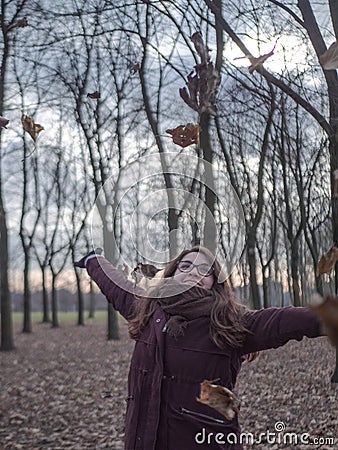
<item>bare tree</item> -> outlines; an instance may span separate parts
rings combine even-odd
[[[49,251],[49,266],[52,277],[51,295],[52,313],[52,327],[59,327],[58,315],[57,294],[56,282],[66,265],[71,249],[68,242],[64,240],[62,231],[67,226],[64,221],[64,214],[65,212],[67,192],[63,188],[63,182],[68,176],[68,166],[64,164],[62,152],[61,149],[56,156],[53,198],[53,222],[48,225],[53,227],[48,249]]]
[[[14,347],[12,327],[11,308],[10,295],[8,281],[8,270],[9,266],[8,259],[8,233],[6,203],[3,181],[3,165],[5,154],[5,141],[3,135],[3,129],[1,126],[0,131],[0,239],[0,293],[1,315],[1,350],[12,350]],[[22,0],[13,5],[1,0],[1,14],[0,19],[2,39],[2,52],[0,72],[0,116],[4,116],[7,109],[7,98],[6,88],[8,88],[9,78],[12,41],[11,37],[21,28],[27,25],[26,21],[19,22],[23,17],[27,0]]]
[[[22,185],[20,225],[19,234],[24,256],[24,282],[23,305],[24,316],[23,317],[23,332],[32,332],[30,281],[29,281],[32,255],[31,252],[41,213],[41,209],[39,191],[39,177],[37,157],[37,144],[35,133],[31,136],[22,129]],[[26,64],[24,71],[17,66],[22,66],[22,62],[15,59],[14,60],[14,75],[18,85],[21,98],[21,104],[22,118],[26,110],[27,106],[24,99],[26,95],[26,91],[25,87],[30,85],[31,77],[35,80],[35,85],[38,89],[38,76],[36,72],[36,64],[29,71]],[[36,117],[39,105],[34,105],[31,114]],[[15,41],[15,51],[21,45]]]
[[[330,117],[329,122],[320,111],[315,103],[312,103],[299,93],[291,85],[286,83],[283,79],[277,77],[263,67],[263,64],[259,63],[255,67],[256,71],[270,83],[277,87],[304,109],[315,119],[327,135],[329,142],[332,193],[333,195],[333,176],[334,172],[338,167],[338,144],[336,138],[337,124],[336,117],[338,117],[337,111],[338,105],[336,101],[338,89],[338,77],[336,71],[332,71],[323,70],[323,76],[327,85],[328,93],[328,105],[330,112]],[[327,49],[309,0],[300,0],[297,5],[302,15],[302,19],[290,8],[278,2],[270,1],[275,4],[277,9],[280,8],[288,13],[296,25],[303,28],[307,33],[314,51],[318,57],[324,53]],[[254,57],[236,32],[222,14],[222,7],[209,0],[205,0],[206,4],[215,15],[222,28],[236,44],[246,57],[255,63]],[[331,200],[332,212],[332,222],[333,242],[338,245],[338,199],[332,195]],[[331,17],[334,29],[337,34],[338,26],[336,22],[338,19],[338,14],[336,10],[338,7],[334,2],[330,2]],[[338,292],[338,270],[336,270],[336,292]]]
[[[75,1],[69,4],[69,11],[77,12],[68,14],[45,12],[49,19],[57,22],[66,20],[72,23],[66,42],[62,32],[53,27],[51,50],[58,58],[59,62],[57,66],[45,64],[44,66],[49,72],[53,80],[58,80],[68,102],[68,118],[70,111],[76,121],[76,127],[82,147],[82,156],[84,165],[89,163],[91,170],[88,174],[93,182],[96,196],[96,205],[102,220],[104,249],[107,257],[115,264],[118,257],[118,231],[116,227],[116,217],[109,218],[109,214],[117,210],[117,197],[119,186],[119,170],[126,157],[126,145],[124,135],[136,124],[123,112],[128,99],[133,99],[132,78],[130,67],[130,57],[133,53],[131,41],[121,34],[123,8],[106,5],[111,17],[100,15],[100,9],[95,7],[95,2],[82,2],[81,6]],[[117,315],[109,304],[108,325],[108,339],[118,339],[118,326]],[[113,183],[106,183],[111,175]],[[63,59],[59,56],[63,54],[67,56]],[[74,52],[74,48],[80,49]]]

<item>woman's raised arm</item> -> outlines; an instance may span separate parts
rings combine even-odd
[[[300,340],[304,337],[314,338],[323,335],[321,323],[317,316],[306,307],[295,307],[291,306],[281,308],[273,307],[255,311],[248,312],[246,316],[246,325],[249,331],[241,351],[242,354],[247,354],[253,352],[282,346],[290,340]]]
[[[126,277],[120,272],[107,260],[102,256],[98,255],[94,255],[87,259],[85,266],[89,275],[93,279],[107,299],[122,316],[128,320],[132,319],[134,316],[134,305],[137,300],[136,299],[134,293],[137,293],[132,282],[126,279]]]

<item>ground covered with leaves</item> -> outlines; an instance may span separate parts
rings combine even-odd
[[[124,416],[128,367],[131,355],[133,344],[128,338],[125,324],[121,324],[121,340],[108,342],[105,337],[106,329],[103,323],[79,327],[68,324],[56,329],[44,324],[35,324],[33,334],[23,334],[17,329],[15,335],[16,351],[0,353],[0,449],[39,449],[104,449],[123,450]],[[338,386],[330,384],[330,378],[335,361],[335,352],[324,337],[300,342],[291,342],[281,349],[264,351],[255,362],[243,365],[236,391],[242,399],[241,420],[243,432],[251,433],[260,443],[245,445],[245,449],[338,449],[338,443],[332,444],[325,439],[331,437],[338,438]],[[285,432],[297,434],[299,439],[301,434],[308,433],[311,439],[317,439],[317,444],[307,445],[281,442],[281,437]],[[267,438],[267,432],[276,433],[275,442],[272,434]],[[285,427],[284,433],[277,433],[275,427],[280,431]]]

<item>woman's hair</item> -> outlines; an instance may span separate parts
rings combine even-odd
[[[186,255],[193,252],[200,252],[212,263],[214,270],[214,281],[212,289],[216,298],[211,310],[210,323],[210,334],[213,341],[219,348],[224,348],[227,344],[238,349],[243,343],[248,331],[244,323],[244,317],[247,311],[246,307],[238,303],[233,292],[226,281],[222,282],[218,282],[218,278],[222,270],[220,265],[213,255],[207,248],[200,246],[195,246],[181,252],[177,257],[170,261],[163,273],[163,278],[172,277],[176,271],[177,263]],[[151,292],[151,296],[147,297],[140,297],[136,304],[135,318],[129,321],[129,333],[131,338],[136,339],[145,327],[153,314],[158,305],[156,301],[156,292],[159,287],[155,287]],[[253,360],[253,354],[248,359]]]

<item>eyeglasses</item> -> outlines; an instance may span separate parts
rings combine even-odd
[[[188,273],[192,271],[194,267],[196,267],[199,275],[207,277],[213,275],[214,271],[214,267],[209,265],[209,264],[204,263],[200,264],[193,264],[191,261],[187,260],[182,260],[177,262],[177,267],[179,271],[186,273]]]

